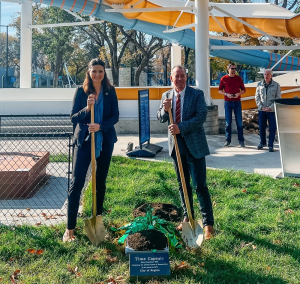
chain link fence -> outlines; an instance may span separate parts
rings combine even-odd
[[[26,115],[0,115],[0,224],[10,225],[23,224],[40,225],[44,224],[48,225],[66,221],[67,197],[68,189],[70,185],[72,156],[72,126],[69,115],[38,115],[34,116]]]

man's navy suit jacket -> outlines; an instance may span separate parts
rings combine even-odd
[[[198,159],[210,154],[203,125],[206,120],[207,112],[207,106],[204,97],[203,91],[193,87],[186,86],[182,114],[182,122],[178,124],[180,131],[180,135],[183,137],[190,152],[194,157]],[[168,112],[165,112],[163,105],[163,101],[167,98],[173,99],[174,93],[174,89],[172,89],[164,93],[163,93],[159,110],[158,109],[157,116],[158,120],[163,123],[168,121],[168,124],[170,124]],[[174,139],[168,130],[168,139],[169,153],[171,156],[174,146]]]

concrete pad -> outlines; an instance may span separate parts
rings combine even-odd
[[[255,134],[244,134],[246,148],[240,148],[237,138],[237,134],[232,136],[232,143],[230,147],[223,147],[225,140],[225,135],[207,135],[207,139],[211,155],[206,157],[207,167],[215,169],[240,170],[250,173],[257,173],[274,177],[281,173],[281,163],[278,143],[273,144],[275,152],[268,152],[268,146],[262,150],[257,150],[257,146],[260,141],[259,136]],[[168,152],[168,140],[167,135],[161,134],[152,134],[149,142],[163,147],[163,150],[157,154],[154,158],[136,158],[139,159],[153,161],[172,161]],[[126,149],[129,142],[133,142],[133,147],[139,146],[139,139],[138,135],[130,135],[120,134],[113,153],[114,156],[121,156],[126,157]]]

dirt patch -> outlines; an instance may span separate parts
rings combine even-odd
[[[153,208],[152,214],[153,216],[157,216],[158,218],[173,222],[177,222],[181,221],[181,210],[177,207],[171,204],[159,203],[146,203],[134,209],[133,214],[134,217],[145,216],[148,209],[149,205]]]
[[[144,230],[139,232],[132,234],[127,237],[127,242],[128,246],[137,251],[143,251],[155,249],[160,250],[166,248],[167,244],[167,239],[164,234],[158,231],[154,230]]]

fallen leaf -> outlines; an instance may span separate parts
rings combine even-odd
[[[198,261],[198,265],[202,267],[204,267],[205,263],[204,262],[200,263]]]
[[[75,276],[77,278],[81,277],[83,275],[80,273],[76,273]]]
[[[58,216],[65,216],[65,214],[64,214],[63,214],[58,213],[54,215]]]
[[[125,281],[124,277],[122,276],[117,276],[115,280],[117,284],[118,283],[124,283]]]
[[[68,264],[67,266],[67,270],[72,274],[75,274],[75,278],[77,273],[78,275],[78,267],[77,266],[73,268],[73,267]]]
[[[34,224],[38,226],[42,225],[42,223],[40,222],[38,223]]]
[[[267,270],[270,270],[272,268],[269,266],[268,265]]]
[[[9,259],[9,261],[14,261],[16,259],[12,257],[12,258]]]
[[[19,271],[21,270],[16,270],[11,276],[10,274],[10,278],[12,282],[13,283],[17,283],[18,277],[21,272]]]
[[[61,231],[59,229],[52,225],[50,227],[55,230],[57,231]]]
[[[36,254],[40,255],[45,251],[41,249],[40,249],[38,250],[36,250]]]
[[[293,187],[300,187],[300,184],[296,183],[294,183]]]
[[[27,217],[21,212],[20,211],[17,215],[17,217]]]
[[[36,251],[33,249],[27,249],[27,252],[33,254],[35,254]]]
[[[282,241],[280,239],[278,240],[274,240],[273,243],[276,244],[281,244]]]
[[[285,214],[293,214],[293,211],[291,209],[287,209],[286,211],[285,209]]]
[[[178,265],[176,263],[174,269],[175,270],[184,270],[190,267],[189,266],[189,265],[184,262],[182,262],[182,263]]]
[[[240,246],[241,248],[249,246],[251,243],[242,242]]]
[[[27,211],[30,211],[30,208],[27,208]]]
[[[112,263],[119,261],[118,260],[118,258],[116,257],[107,256],[106,259],[107,262]]]
[[[45,213],[41,213],[41,216],[45,217],[47,215]]]
[[[0,277],[0,282],[4,281],[2,280],[4,279]]]
[[[252,245],[253,250],[255,250],[257,247],[258,246]]]
[[[111,275],[110,277],[109,275],[108,280],[108,284],[116,284],[116,282]]]
[[[243,189],[242,192],[246,193],[248,191],[245,189]]]
[[[112,250],[106,249],[104,251],[105,254],[111,254],[112,252]]]

